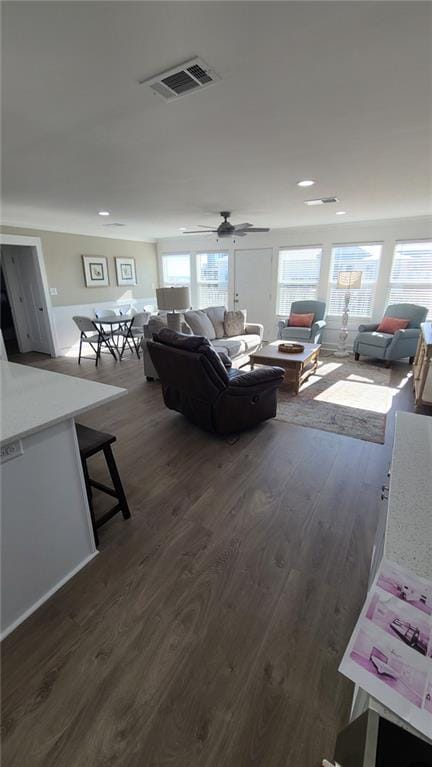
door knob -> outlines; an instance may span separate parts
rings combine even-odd
[[[41,311],[43,311],[43,307],[39,307],[39,311],[43,312]]]

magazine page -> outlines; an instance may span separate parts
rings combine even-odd
[[[432,582],[422,578],[387,560],[383,560],[378,571],[339,667],[340,671],[397,714],[427,736],[432,739]]]

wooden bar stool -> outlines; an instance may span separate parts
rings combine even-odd
[[[80,424],[76,422],[76,429],[79,447],[86,487],[94,535],[96,546],[99,542],[97,529],[121,511],[124,519],[128,519],[131,515],[112,451],[111,444],[117,439],[114,435],[98,431]],[[108,486],[90,478],[87,463],[87,459],[101,451],[103,451],[114,488]],[[93,509],[92,492],[93,488],[103,492],[117,499],[117,503],[109,510],[96,520]]]

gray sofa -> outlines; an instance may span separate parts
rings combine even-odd
[[[181,327],[181,332],[196,335],[200,335],[208,338],[217,352],[222,352],[235,362],[236,368],[248,360],[249,354],[259,348],[262,343],[263,335],[263,325],[245,322],[243,334],[227,337],[224,330],[225,306],[209,307],[202,310],[184,312]],[[157,379],[158,375],[147,348],[147,342],[152,339],[154,334],[159,332],[162,328],[167,326],[165,316],[150,318],[148,325],[144,326],[144,337],[142,343],[144,371],[147,381]]]

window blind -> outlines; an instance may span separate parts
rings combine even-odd
[[[389,303],[412,303],[427,307],[432,315],[432,241],[426,241],[409,243],[398,243],[395,248],[390,279]]]
[[[382,248],[381,244],[354,244],[350,245],[333,246],[332,253],[328,307],[328,314],[334,316],[342,315],[344,308],[344,302],[345,290],[336,288],[338,273],[344,271],[362,271],[362,288],[351,291],[350,308],[350,316],[366,318],[372,316],[373,303],[375,288],[378,275]]]
[[[322,250],[320,247],[311,247],[281,249],[279,253],[278,276],[277,309],[277,314],[281,316],[289,316],[292,302],[299,300],[315,299],[317,295],[317,288],[319,279]]]
[[[228,306],[228,271],[229,267],[228,254],[223,252],[214,252],[210,253],[197,253],[197,288],[198,308],[204,308],[208,306]]]

